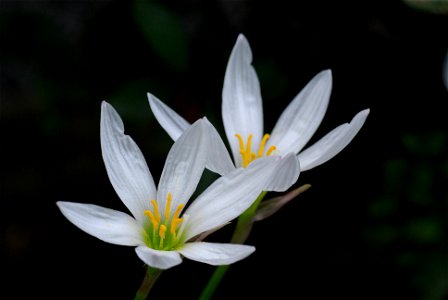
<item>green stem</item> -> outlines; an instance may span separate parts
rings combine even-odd
[[[142,283],[140,287],[136,293],[134,300],[146,300],[151,289],[158,278],[162,271],[162,270],[154,268],[152,268],[148,266],[147,269],[145,276]]]
[[[221,265],[216,268],[214,272],[207,285],[202,292],[199,298],[201,300],[206,300],[211,298],[217,287],[218,286],[230,265]]]
[[[261,201],[265,196],[267,192],[262,192],[255,201],[244,213],[239,216],[236,227],[231,239],[231,243],[239,244],[243,244],[247,239],[250,233],[253,226],[253,218]],[[217,267],[211,277],[206,286],[200,295],[199,300],[206,300],[211,299],[212,296],[230,266],[231,265],[222,265]]]

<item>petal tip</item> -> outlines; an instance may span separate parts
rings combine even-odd
[[[332,73],[331,69],[326,69],[322,71],[318,74],[318,76],[323,78],[329,81],[333,80],[332,79]]]

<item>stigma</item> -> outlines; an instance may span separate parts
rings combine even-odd
[[[276,150],[276,146],[270,146],[265,153],[265,149],[266,143],[270,136],[269,134],[264,134],[257,152],[253,152],[251,148],[253,135],[249,134],[248,138],[245,144],[243,138],[240,134],[235,134],[235,135],[239,142],[240,153],[242,158],[242,166],[247,167],[250,163],[256,159],[265,156],[263,155],[269,156]]]
[[[149,221],[147,230],[144,233],[145,239],[149,247],[159,250],[170,250],[178,243],[183,231],[185,223],[183,218],[180,217],[181,212],[185,204],[179,204],[175,209],[173,214],[171,214],[172,193],[168,193],[166,204],[162,215],[157,202],[154,198],[150,202],[152,209],[144,210],[144,215],[148,217]]]

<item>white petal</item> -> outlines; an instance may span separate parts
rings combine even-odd
[[[300,172],[300,166],[299,161],[294,153],[290,152],[282,158],[277,161],[276,169],[272,173],[273,175],[264,188],[265,191],[272,191],[281,192],[285,191],[291,187],[298,179]]]
[[[151,109],[154,115],[159,123],[173,140],[176,141],[179,137],[190,125],[186,120],[165,104],[153,95],[147,92],[147,95]]]
[[[195,190],[205,168],[208,157],[208,135],[204,124],[204,120],[200,119],[188,128],[177,140],[169,151],[159,184],[157,194],[157,200],[161,209],[165,208],[167,196],[170,192],[172,194],[171,211],[174,211],[180,203],[186,204]]]
[[[240,134],[246,142],[249,134],[253,134],[253,148],[258,149],[263,133],[263,120],[262,101],[259,82],[255,70],[251,64],[252,60],[252,53],[248,42],[244,36],[240,34],[230,56],[225,75],[222,96],[222,114],[225,131],[237,166],[241,166],[241,158],[239,152],[239,144],[235,134]]]
[[[205,263],[212,265],[227,265],[236,262],[245,258],[251,254],[255,251],[255,247],[252,246],[233,244],[209,243],[205,242],[197,242],[195,243],[189,243],[185,244],[182,248],[178,250],[181,254],[189,259]]]
[[[135,249],[138,257],[149,266],[159,269],[165,270],[177,265],[181,263],[182,259],[179,253],[175,251],[164,251],[152,249],[146,246],[140,246]]]
[[[151,199],[156,196],[155,184],[142,153],[132,138],[124,134],[124,126],[122,120],[112,106],[103,101],[102,105],[101,122],[101,143],[102,153],[108,175],[113,186],[119,197],[137,220],[142,223],[145,219],[143,211],[148,208]]]
[[[236,169],[227,150],[224,143],[216,129],[205,117],[204,119],[205,123],[204,123],[208,133],[209,145],[207,165],[208,169],[223,176]]]
[[[218,179],[211,185],[190,205],[185,213],[190,216],[185,229],[186,240],[203,232],[220,226],[232,220],[237,217],[247,209],[251,205],[270,182],[277,175],[279,161],[278,157],[265,157],[254,161],[246,168],[239,168],[224,176]],[[288,157],[289,162],[297,161],[293,154]]]
[[[302,171],[306,171],[326,162],[327,161],[332,158],[348,145],[361,128],[363,125],[369,113],[369,108],[360,112],[354,117],[350,123],[343,124],[334,129],[321,139],[310,147],[306,149],[298,155]]]
[[[143,245],[144,243],[142,233],[143,228],[130,216],[122,212],[106,208],[91,204],[87,204],[68,202],[62,202],[60,201],[56,203],[63,215],[71,222],[79,228],[89,234],[109,243],[120,245],[131,246]]]
[[[332,85],[332,78],[330,70],[325,70],[316,75],[302,90],[292,101],[283,112],[276,124],[268,141],[267,146],[275,145],[281,154],[283,155],[289,152],[299,153],[315,132],[320,124],[326,112],[328,106]]]
[[[188,122],[161,101],[154,96],[148,93],[148,99],[152,110],[157,120],[175,142],[179,137],[190,125]],[[212,124],[207,119],[207,126],[209,131],[210,143],[209,147],[210,149],[209,153],[210,153],[207,164],[207,168],[212,171],[221,175],[226,174],[234,169],[234,166],[226,147],[219,134]]]

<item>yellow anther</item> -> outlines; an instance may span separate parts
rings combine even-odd
[[[165,239],[165,233],[167,229],[167,228],[163,223],[161,226],[160,224],[159,235],[162,238],[160,239]]]
[[[170,233],[174,235],[177,227],[182,221],[182,218],[179,218],[180,213],[182,209],[184,206],[184,204],[179,204],[177,208],[176,209],[175,213],[173,215],[171,222],[170,229]]]
[[[168,193],[166,206],[165,209],[165,220],[168,220],[170,215],[170,210],[172,198],[172,194],[170,193]]]
[[[240,152],[242,159],[242,163],[243,167],[247,167],[253,160],[257,158],[257,154],[252,152],[251,150],[253,134],[249,134],[246,145],[244,144],[244,140],[240,134],[235,134],[235,135],[238,139],[239,142]],[[265,140],[264,142],[262,147],[264,147]]]
[[[153,225],[153,227],[157,229],[157,228],[159,224],[159,223],[150,210],[145,210],[144,213],[144,215],[148,216],[150,220]]]
[[[159,211],[157,202],[153,199],[151,201],[152,206],[153,204],[154,210],[154,217],[156,218],[157,222],[160,222],[161,217]]]
[[[258,158],[262,157],[264,152],[264,150],[266,143],[270,136],[269,134],[265,134],[262,139],[258,152]]]
[[[178,226],[183,220],[182,218],[173,218],[171,222],[170,231],[170,233],[174,236],[176,236],[176,230]]]
[[[237,138],[239,142],[240,153],[243,155],[245,146],[244,147],[244,142],[242,136],[239,134],[235,134],[235,135]]]
[[[248,139],[245,152],[246,158],[247,163],[246,166],[250,163],[252,154],[251,149],[251,143],[253,135],[251,134],[250,133]]]
[[[160,238],[159,247],[161,250],[163,247],[163,245],[165,237],[165,233],[167,229],[167,228],[163,223],[161,226],[160,224],[159,234]]]
[[[274,146],[270,146],[266,154],[266,156],[270,156],[272,153],[272,152],[276,150],[276,147]]]

